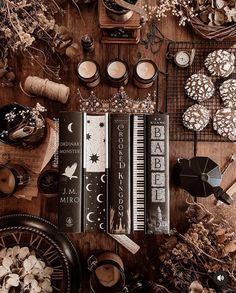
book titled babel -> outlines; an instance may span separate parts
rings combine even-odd
[[[58,222],[59,230],[65,232],[70,232],[77,233],[81,232],[82,226],[82,200],[83,184],[82,186],[83,178],[83,114],[79,112],[60,112],[59,115],[59,176],[59,201]]]
[[[107,188],[107,232],[113,234],[127,234],[131,233],[131,188],[130,155],[131,150],[130,145],[130,123],[131,117],[127,114],[111,114],[108,116],[108,131],[106,137],[107,148],[106,153],[108,155],[107,162],[108,177]]]
[[[148,234],[164,234],[169,233],[169,226],[170,222],[169,215],[169,117],[167,114],[157,113],[153,115],[147,115],[146,122],[146,166],[147,170],[146,175],[146,182],[145,221],[146,219],[145,228],[145,232]]]

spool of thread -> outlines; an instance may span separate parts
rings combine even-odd
[[[28,76],[25,81],[24,85],[24,89],[28,94],[32,94],[36,96],[40,96],[47,97],[48,99],[60,102],[64,104],[66,103],[68,99],[70,94],[70,90],[69,87],[68,87],[63,84],[59,84],[54,82],[47,79],[43,79],[36,76]]]

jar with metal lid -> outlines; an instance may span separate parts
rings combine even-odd
[[[12,195],[20,189],[27,185],[30,179],[30,177],[26,169],[22,166],[18,164],[14,164],[8,163],[4,165],[0,165],[0,199],[6,198]]]
[[[116,254],[109,251],[107,251],[100,254],[96,257],[93,254],[88,260],[88,267],[91,273],[90,274],[89,283],[90,281],[90,288],[92,292],[101,293],[119,293],[128,292],[126,286],[125,281],[124,266],[122,261],[120,257]]]
[[[77,67],[77,71],[79,79],[83,85],[87,86],[88,88],[92,88],[97,86],[100,82],[100,69],[98,63],[93,60],[89,59],[85,59],[80,62]]]
[[[144,59],[137,62],[134,68],[133,81],[136,86],[140,88],[148,88],[152,86],[156,79],[158,74],[158,69],[156,65],[152,60]]]
[[[107,64],[106,69],[106,76],[108,81],[111,86],[116,87],[120,87],[126,85],[128,82],[129,75],[128,66],[126,62],[119,59],[113,59]]]

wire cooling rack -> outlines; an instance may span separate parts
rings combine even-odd
[[[186,96],[185,91],[185,84],[187,79],[193,74],[199,72],[210,76],[204,65],[204,61],[208,54],[213,51],[219,49],[227,49],[227,51],[232,52],[236,55],[236,47],[233,42],[226,42],[222,43],[205,41],[204,43],[174,42],[169,43],[167,53],[168,58],[167,67],[167,80],[166,84],[167,102],[167,111],[170,116],[170,139],[174,141],[194,141],[192,140],[202,141],[219,142],[228,141],[227,139],[219,135],[213,130],[212,123],[212,118],[207,127],[203,130],[199,132],[196,132],[189,130],[182,125],[182,115],[188,107],[194,104],[194,101]],[[228,78],[219,78],[211,77],[215,85],[216,89],[214,96],[210,99],[201,103],[203,105],[210,111],[211,118],[221,106],[221,101],[218,89],[222,82],[230,78],[236,78],[236,69]],[[183,50],[191,53],[191,49],[195,49],[195,57],[192,65],[186,68],[181,68],[174,64],[172,57],[179,51]]]

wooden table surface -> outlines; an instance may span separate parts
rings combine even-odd
[[[167,41],[162,44],[160,51],[156,54],[152,54],[150,50],[141,45],[117,45],[99,44],[99,38],[98,15],[96,5],[92,6],[81,6],[81,11],[86,24],[83,23],[75,7],[68,1],[60,1],[65,10],[65,14],[58,16],[58,23],[67,26],[73,34],[74,40],[80,42],[81,36],[87,33],[93,36],[95,40],[95,51],[90,57],[94,58],[100,65],[102,69],[102,74],[104,77],[104,66],[110,59],[118,57],[127,61],[131,68],[138,59],[138,55],[155,60],[160,71],[165,72],[166,68],[166,60],[165,56]],[[157,280],[158,278],[156,271],[159,268],[152,265],[149,259],[155,256],[159,245],[164,238],[160,236],[145,236],[143,232],[131,234],[131,238],[137,242],[141,247],[140,251],[134,256],[130,253],[111,238],[105,234],[86,233],[69,235],[78,250],[81,257],[85,276],[83,279],[83,288],[82,292],[88,292],[88,284],[86,268],[86,259],[96,250],[111,250],[116,251],[124,261],[126,272],[139,271],[151,279]],[[61,82],[67,85],[71,88],[72,93],[68,103],[64,105],[41,98],[31,98],[25,95],[21,90],[18,83],[13,88],[0,88],[0,105],[15,101],[22,104],[34,106],[37,100],[48,109],[48,117],[57,117],[59,110],[77,110],[79,105],[77,91],[78,86],[83,96],[88,97],[89,91],[80,85],[76,73],[76,63],[73,63],[65,58],[63,67],[60,74],[61,78]],[[194,144],[194,142],[183,142],[172,141],[170,144],[170,164],[172,167],[178,157],[191,157],[195,154],[200,155],[213,156],[214,160],[222,166],[225,164],[227,157],[236,152],[236,147],[231,143],[211,143],[205,142]],[[0,210],[1,215],[16,213],[29,213],[35,215],[39,215],[56,223],[57,217],[57,198],[50,199],[39,196],[31,201],[13,198],[1,201]],[[186,227],[185,211],[186,207],[186,193],[175,187],[171,185],[171,227],[184,231]],[[174,17],[170,16],[159,23],[159,28],[166,38],[175,41],[185,41],[200,40],[188,27],[179,27],[178,22]],[[17,75],[17,81],[23,81],[29,75],[36,75],[44,78],[48,77],[43,71],[41,67],[27,59],[20,56],[18,58],[14,56],[11,60],[13,68]],[[118,89],[110,88],[104,80],[94,91],[99,98],[106,98],[114,93]],[[159,81],[158,92],[160,109],[164,109],[165,101],[165,75],[159,74]],[[143,97],[144,90],[139,90],[130,83],[126,88],[129,95],[133,97]],[[223,182],[223,187],[226,187],[233,183],[236,179],[234,174],[229,173]],[[213,201],[212,199],[204,199],[204,202],[211,205]],[[145,37],[148,25],[142,31],[142,37]],[[83,54],[81,50],[81,59],[83,58]]]

